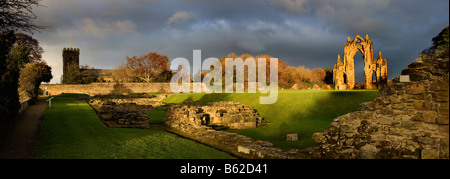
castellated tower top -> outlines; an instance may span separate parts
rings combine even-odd
[[[80,49],[78,48],[63,48],[63,56],[65,52],[77,53],[79,56]]]

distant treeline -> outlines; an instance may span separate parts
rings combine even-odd
[[[116,67],[116,71],[114,75],[114,80],[117,82],[170,82],[173,72],[169,71],[168,67],[169,63],[167,56],[159,54],[156,52],[152,52],[148,54],[141,56],[126,57],[127,60]],[[306,89],[314,87],[312,86],[317,86],[321,88],[327,86],[332,85],[333,79],[332,68],[322,69],[320,68],[310,69],[303,66],[296,67],[290,66],[285,62],[278,58],[278,79],[279,87],[285,89]],[[238,55],[234,53],[231,53],[219,59],[222,64],[222,82],[225,82],[225,58],[240,58],[244,60],[249,59],[254,59],[256,62],[256,68],[258,59],[266,59],[266,70],[267,80],[269,79],[270,69],[270,59],[275,57],[266,54],[254,56],[250,54],[244,54]],[[213,70],[212,66],[210,70],[194,72],[195,75],[201,74],[202,79]],[[244,82],[248,83],[248,74],[244,73]],[[247,66],[245,66],[245,71],[248,72]],[[193,79],[193,75],[191,75],[191,82]]]

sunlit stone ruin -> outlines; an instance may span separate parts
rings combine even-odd
[[[94,108],[97,114],[100,119],[107,127],[122,128],[141,128],[145,129],[150,128],[149,118],[145,111],[155,111],[154,107],[162,105],[161,101],[156,96],[147,94],[134,94],[132,95],[98,95],[91,97],[86,97],[85,101],[88,101],[89,105]]]
[[[403,81],[398,77],[392,79],[392,83],[380,90],[379,95],[375,100],[361,104],[358,111],[346,114],[335,118],[329,127],[322,133],[316,133],[312,136],[315,141],[319,143],[319,147],[308,149],[311,151],[310,158],[340,158],[353,159],[357,158],[370,159],[442,159],[449,158],[449,57],[439,57],[413,63],[401,72],[402,76],[409,76],[408,81]]]
[[[208,104],[204,106],[197,102],[186,102],[180,105],[174,105],[168,109],[166,118],[165,123],[169,126],[180,123],[192,125],[197,126],[204,125],[223,128],[236,129],[255,128],[267,124],[259,114],[252,108],[246,105],[229,101],[222,101],[218,102],[213,102]]]
[[[342,63],[340,55],[338,55],[337,62],[333,69],[333,81],[335,85],[335,90],[355,89],[355,71],[354,58],[355,54],[359,51],[363,54],[364,62],[364,72],[365,78],[364,89],[380,89],[387,84],[387,61],[383,57],[381,51],[379,52],[377,60],[373,58],[373,45],[367,34],[364,39],[357,35],[352,41],[349,36],[344,48],[343,62]]]

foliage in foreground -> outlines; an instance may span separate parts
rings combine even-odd
[[[19,72],[24,65],[29,62],[29,49],[23,44],[15,45],[16,39],[13,32],[9,32],[7,33],[1,33],[0,36],[0,122],[6,121],[7,119],[16,115],[18,111],[20,104],[19,102],[18,87]]]

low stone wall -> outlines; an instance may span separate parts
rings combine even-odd
[[[246,159],[302,159],[309,158],[308,153],[300,151],[295,149],[289,150],[285,150],[278,148],[274,147],[272,143],[266,141],[256,140],[249,137],[233,133],[215,130],[210,127],[201,125],[200,126],[178,123],[168,126],[167,130],[182,136],[199,142],[219,149],[229,153],[235,156]]]
[[[139,93],[144,93],[167,92],[171,92],[170,87],[170,83],[119,83],[121,84],[113,83],[93,83],[91,84],[44,84],[40,85],[40,88],[43,92],[46,87],[50,95],[58,95],[64,93],[76,93],[87,94],[91,96],[96,95],[118,94]]]
[[[168,94],[164,94],[154,95],[144,93],[142,94],[118,95],[98,95],[90,97],[88,97],[87,102],[88,102],[92,105],[105,103],[126,104],[146,105],[150,105],[154,107],[165,105],[161,101],[168,96],[170,96]]]
[[[268,124],[259,115],[255,110],[248,106],[238,103],[227,101],[222,101],[218,102],[213,102],[206,105],[202,105],[198,102],[185,102],[181,104],[171,104],[166,113],[164,124],[168,126],[167,130],[190,139],[209,145],[232,154],[239,157],[249,159],[284,159],[307,158],[306,153],[296,150],[285,150],[274,147],[272,143],[265,141],[255,140],[249,137],[232,133],[221,131],[216,129],[227,128],[237,129],[248,128],[253,128]]]
[[[386,159],[397,158],[420,159],[449,158],[449,58],[437,58],[432,60],[421,62],[415,62],[409,65],[407,69],[402,71],[402,75],[409,75],[411,81],[400,82],[398,78],[392,80],[392,84],[388,85],[380,91],[380,95],[373,101],[362,104],[359,110],[336,118],[324,133],[315,133],[312,138],[321,145],[309,150],[313,158],[375,158]]]

